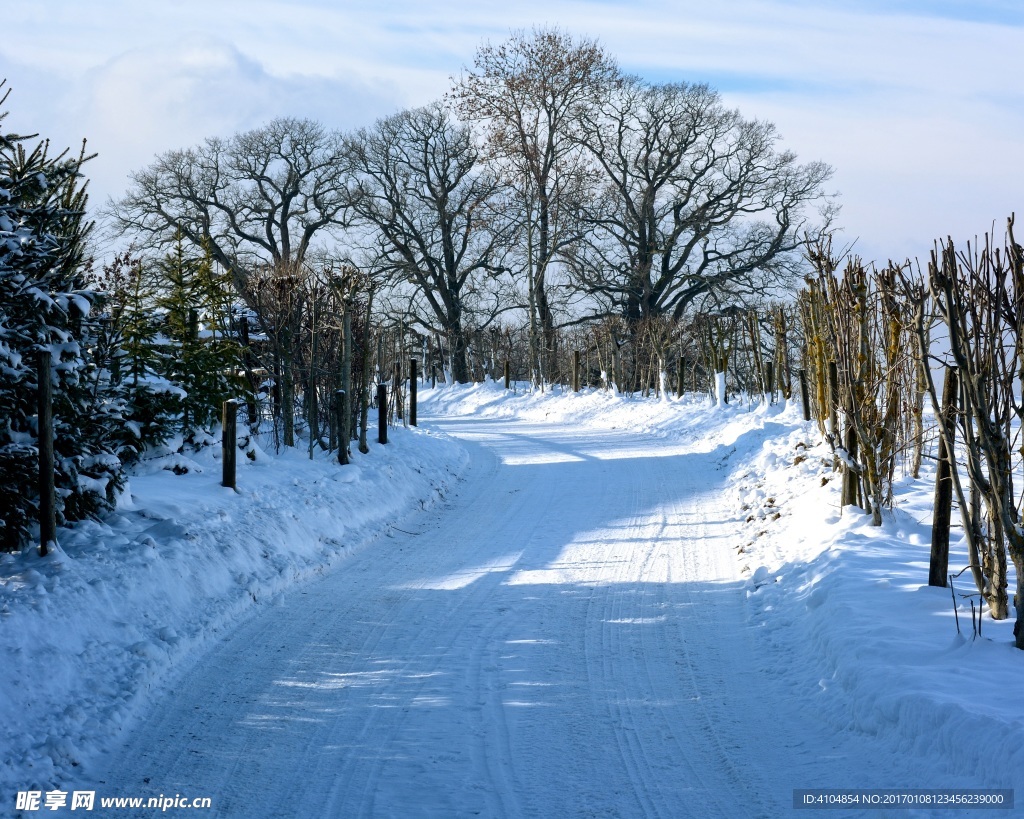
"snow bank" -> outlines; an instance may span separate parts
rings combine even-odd
[[[154,690],[163,690],[202,655],[204,647],[254,609],[272,604],[276,593],[319,574],[412,513],[437,501],[466,461],[465,451],[455,441],[423,430],[394,429],[385,448],[374,444],[368,456],[353,452],[353,463],[343,467],[327,454],[310,461],[307,453],[293,449],[273,458],[258,451],[254,461],[239,455],[238,493],[220,486],[219,446],[190,457],[174,456],[148,463],[148,474],[135,476],[120,508],[100,522],[86,522],[59,533],[61,546],[45,559],[33,548],[20,555],[0,555],[0,799],[5,803],[19,790],[46,790],[73,779],[72,769],[115,741]]]
[[[960,631],[958,635],[952,590],[928,586],[934,469],[923,471],[921,479],[902,478],[896,487],[896,509],[883,513],[883,527],[871,527],[870,517],[856,507],[839,508],[840,472],[833,472],[831,455],[812,424],[797,423],[786,435],[766,439],[756,454],[735,472],[735,499],[745,534],[737,549],[750,578],[748,596],[752,617],[786,682],[839,734],[891,735],[892,741],[909,755],[941,758],[947,767],[934,772],[935,783],[902,783],[907,787],[975,787],[1024,788],[1024,706],[1016,695],[1024,670],[1024,653],[1013,647],[1012,620],[996,622],[986,617],[977,636],[973,631],[970,592],[976,592],[968,571],[954,582]],[[963,541],[951,543],[950,572],[955,573],[969,564]]]
[[[515,418],[533,422],[558,422],[594,428],[635,430],[658,438],[677,439],[681,437],[717,433],[740,421],[731,434],[738,435],[753,423],[773,418],[782,409],[778,407],[751,406],[737,401],[722,405],[722,413],[708,413],[713,405],[706,396],[667,397],[663,400],[616,394],[609,390],[588,388],[577,393],[557,387],[541,392],[520,384],[513,390],[506,391],[500,382],[489,381],[481,384],[444,386],[420,391],[419,398],[422,412],[455,416],[474,414],[484,417]]]

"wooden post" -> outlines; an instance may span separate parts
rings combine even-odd
[[[334,407],[336,422],[339,431],[338,436],[338,449],[337,460],[340,465],[347,465],[349,461],[349,444],[351,437],[348,419],[348,407],[346,391],[340,388],[334,392],[335,400]]]
[[[859,476],[849,464],[845,464],[841,494],[841,507],[856,504],[858,499]],[[850,423],[845,430],[845,448],[850,461],[855,463],[858,453],[858,441],[854,426]]]
[[[504,387],[506,390],[510,389],[510,363],[507,358],[504,362]]]
[[[223,401],[222,413],[222,486],[236,490],[237,425],[237,412],[238,402],[234,399]]]
[[[940,435],[938,449],[938,462],[933,511],[933,519],[928,586],[943,587],[947,586],[950,522],[953,490],[952,471],[955,467],[954,454],[948,451],[944,437]],[[944,381],[941,412],[946,427],[951,438],[955,440],[955,415],[957,410],[958,380],[957,368],[947,367]]]
[[[803,420],[809,421],[811,417],[807,379],[805,370],[801,368],[798,373],[800,384],[803,413]]]
[[[766,376],[765,392],[769,395],[769,404],[774,404],[775,399],[774,390],[774,363],[770,361],[765,362]]]
[[[579,392],[580,388],[580,350],[574,350],[572,357],[572,388],[573,392]]]
[[[39,350],[37,374],[38,424],[39,508],[40,536],[40,556],[47,556],[50,542],[56,542],[56,502],[52,415],[51,350]]]
[[[395,413],[396,421],[403,421],[404,401],[400,400],[402,393],[401,389],[403,384],[402,368],[400,362],[396,360],[394,367],[392,393],[392,399],[393,409]]]
[[[410,362],[409,389],[409,422],[411,426],[417,426],[417,359],[413,358]]]
[[[838,415],[839,395],[837,362],[831,361],[828,365],[829,409],[829,434],[834,445],[837,445],[840,440],[838,424]]]
[[[377,388],[378,420],[378,442],[381,444],[387,444],[387,386],[383,383],[378,383]]]

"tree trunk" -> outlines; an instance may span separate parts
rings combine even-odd
[[[549,261],[550,249],[550,217],[547,193],[542,186],[539,192],[539,245],[537,270],[534,281],[536,306],[545,350],[545,364],[549,378],[558,371],[557,352],[557,337],[553,317],[546,290],[546,272]]]
[[[467,355],[468,342],[460,322],[456,320],[450,328],[452,369],[452,377],[456,383],[465,384],[470,382]]]
[[[372,375],[372,357],[370,353],[371,337],[371,321],[372,290],[368,297],[364,324],[363,341],[363,364],[362,383],[360,399],[359,451],[364,454],[369,452],[367,437],[368,417],[370,401],[370,383]]]
[[[997,510],[990,510],[987,546],[982,560],[985,575],[988,580],[988,588],[985,597],[989,607],[991,617],[996,620],[1006,619],[1009,615],[1008,607],[1006,551],[1004,533],[1001,516]]]
[[[918,479],[923,458],[924,438],[924,428],[923,417],[924,401],[927,388],[922,368],[927,365],[923,362],[918,360],[914,369],[915,381],[913,403],[911,407],[912,425],[912,438],[913,442],[911,474],[914,479]]]
[[[349,459],[352,433],[352,348],[351,303],[346,300],[343,307],[343,341],[341,381],[342,399],[340,426],[338,433],[338,442],[339,450],[344,450],[346,464]]]
[[[940,434],[938,445],[938,464],[933,509],[933,520],[928,585],[942,587],[947,586],[950,523],[953,489],[952,471],[956,468],[954,454],[947,449],[945,437]],[[956,368],[946,368],[941,410],[946,427],[952,436],[955,432],[956,397],[958,393],[957,372]]]
[[[285,447],[295,447],[294,430],[294,394],[293,345],[291,328],[287,327],[282,331],[281,392],[283,435],[283,443]]]
[[[1014,600],[1016,615],[1013,631],[1015,639],[1015,646],[1019,649],[1024,649],[1024,582],[1019,578],[1024,578],[1024,553],[1012,548],[1011,555],[1018,580]]]
[[[857,458],[858,442],[856,433],[853,425],[848,423],[845,433],[845,448],[848,460],[844,466],[841,496],[841,507],[857,504],[857,494],[859,477],[853,466]]]

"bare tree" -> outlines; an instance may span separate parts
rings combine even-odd
[[[586,193],[586,171],[581,152],[570,136],[582,112],[595,105],[602,91],[619,74],[614,62],[594,40],[577,40],[556,29],[547,28],[515,33],[505,44],[481,46],[475,57],[473,71],[464,71],[453,93],[464,116],[481,123],[493,158],[498,161],[506,178],[515,186],[521,203],[519,209],[527,226],[525,263],[530,313],[534,366],[542,362],[550,377],[556,370],[555,324],[549,292],[549,269],[554,259],[578,239],[578,223],[575,218],[578,202]]]
[[[155,247],[167,246],[181,236],[198,248],[203,248],[228,271],[239,294],[257,314],[264,329],[273,336],[278,387],[283,393],[277,407],[284,410],[284,444],[294,445],[291,399],[297,323],[303,296],[286,291],[304,281],[307,259],[316,248],[316,239],[344,222],[348,204],[347,173],[339,136],[311,120],[279,118],[262,127],[226,139],[210,138],[198,147],[164,153],[148,167],[133,174],[130,189],[121,199],[107,203],[107,215],[115,228]]]
[[[484,328],[503,308],[487,287],[486,277],[504,272],[503,262],[512,222],[502,215],[503,186],[484,168],[468,128],[455,122],[443,104],[436,103],[379,120],[374,127],[362,130],[347,141],[347,152],[357,176],[353,207],[376,246],[377,266],[394,283],[408,282],[414,286],[423,306],[418,317],[432,331],[441,330],[450,338],[455,381],[464,383],[470,380],[466,354],[471,324]]]
[[[833,257],[827,240],[809,250],[809,258],[819,277],[813,292],[821,297],[820,312],[836,366],[836,381],[839,388],[838,403],[845,422],[845,436],[842,440],[835,429],[830,442],[844,464],[845,478],[842,505],[859,503],[872,517],[872,525],[882,526],[881,507],[892,505],[892,483],[898,458],[911,444],[900,421],[901,413],[911,405],[917,360],[913,357],[912,312],[898,284],[905,280],[908,264],[868,272],[859,258],[849,258],[841,277],[837,275],[839,261]]]
[[[1024,573],[1024,525],[1013,478],[1021,468],[1021,420],[1024,416],[1020,387],[1024,381],[1024,251],[1014,238],[1014,217],[1008,219],[1006,247],[1000,251],[986,235],[984,245],[958,252],[950,239],[931,255],[926,282],[936,309],[948,334],[949,354],[960,373],[962,415],[958,417],[971,489],[971,502],[965,498],[954,469],[953,484],[958,495],[976,583],[988,603],[992,618],[1002,619],[1008,616],[1006,549],[1018,575],[1014,634],[1017,648],[1024,648],[1024,597],[1019,579]],[[927,353],[929,341],[926,332],[923,287],[906,289],[917,301],[916,331],[920,348]],[[941,416],[930,368],[924,373],[946,450],[953,452],[954,435]]]
[[[343,222],[348,201],[346,173],[339,136],[308,119],[279,118],[260,128],[238,134],[229,139],[209,138],[201,146],[164,153],[146,168],[131,175],[132,185],[121,199],[109,202],[105,210],[116,228],[157,245],[169,245],[179,233],[197,247],[208,247],[215,260],[231,272],[240,292],[244,292],[247,277],[255,268],[271,265],[302,265],[319,234]]]
[[[576,283],[602,301],[609,312],[621,312],[632,325],[645,317],[665,316],[677,319],[695,302],[713,310],[746,300],[752,294],[764,294],[791,284],[800,267],[806,232],[821,232],[810,227],[805,212],[815,202],[825,207],[824,224],[828,222],[827,202],[821,189],[832,170],[821,161],[800,165],[792,153],[776,151],[777,135],[772,124],[744,119],[736,112],[725,108],[716,92],[705,85],[670,84],[650,86],[638,78],[626,78],[606,98],[600,109],[584,111],[578,122],[577,137],[603,171],[599,194],[586,210],[587,236],[570,259]]]

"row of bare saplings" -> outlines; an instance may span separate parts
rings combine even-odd
[[[696,313],[692,321],[646,320],[632,326],[620,319],[610,319],[556,329],[554,354],[544,356],[545,362],[552,362],[546,376],[531,361],[528,326],[504,324],[466,333],[467,372],[472,383],[507,380],[512,387],[524,382],[539,390],[557,387],[567,390],[598,388],[628,394],[653,395],[715,392],[715,372],[726,372],[730,396],[756,401],[790,397],[793,372],[790,363],[794,311],[780,304],[761,309],[736,309],[714,314]],[[406,396],[410,361],[416,360],[421,384],[452,383],[451,342],[443,333],[424,331],[422,324],[385,320],[369,328],[370,373],[394,389],[399,400]],[[392,421],[401,420],[402,400],[391,403]]]
[[[443,334],[425,332],[400,321],[383,321],[372,315],[372,290],[362,290],[354,277],[318,283],[316,277],[306,277],[301,288],[293,283],[286,289],[260,288],[260,332],[243,339],[247,373],[255,399],[250,401],[249,418],[271,423],[276,438],[286,446],[295,446],[297,427],[313,447],[335,452],[343,440],[358,441],[360,450],[366,452],[367,414],[375,399],[374,384],[385,384],[391,397],[387,406],[390,424],[407,422],[411,366],[423,384],[452,383],[451,344]],[[616,319],[559,331],[557,354],[546,358],[558,362],[552,380],[537,379],[530,365],[528,328],[508,326],[468,334],[468,370],[473,382],[492,380],[514,386],[527,381],[541,390],[556,385],[575,392],[588,387],[642,395],[708,393],[715,397],[715,372],[726,372],[730,396],[759,401],[790,398],[791,388],[789,311],[778,305],[766,310],[735,310],[720,314],[696,314],[693,323],[650,321],[632,329]],[[276,293],[287,294],[284,306],[267,303]],[[344,463],[347,451],[338,453]]]
[[[255,274],[247,284],[246,301],[251,311],[239,321],[237,334],[242,346],[244,375],[249,387],[246,403],[249,425],[255,430],[269,422],[277,445],[295,446],[298,427],[304,426],[311,453],[314,447],[337,452],[340,463],[348,463],[351,442],[356,441],[361,452],[367,452],[368,413],[374,397],[376,331],[372,322],[373,292],[365,277],[352,267],[331,268],[315,271],[304,269],[289,276],[269,267],[264,275]]]
[[[562,349],[556,359],[560,364],[559,381],[574,390],[589,386],[646,396],[672,394],[707,393],[717,398],[715,373],[725,373],[729,394],[759,401],[765,395],[789,398],[791,387],[789,311],[778,304],[758,309],[732,309],[714,313],[702,312],[677,320],[650,317],[632,325],[622,319],[606,319],[598,323],[575,326],[561,334]],[[730,395],[722,395],[723,403]]]
[[[707,393],[715,397],[715,372],[725,372],[730,396],[756,400],[790,397],[793,371],[791,361],[793,310],[778,304],[759,309],[734,309],[716,313],[696,313],[690,320],[647,319],[631,325],[618,317],[560,328],[552,335],[556,347],[542,357],[549,369],[542,371],[530,353],[529,329],[525,326],[504,325],[468,334],[467,357],[469,375],[473,382],[493,381],[525,382],[540,390],[556,387],[576,391],[591,387],[646,397],[665,394]],[[450,346],[444,335],[424,335],[397,325],[387,330],[384,358],[417,357],[423,361],[422,379],[434,384],[451,379],[451,367],[445,362]]]
[[[348,459],[348,442],[358,440],[360,450],[366,452],[367,416],[375,396],[374,384],[386,384],[392,397],[387,406],[392,424],[405,421],[411,360],[417,361],[420,379],[431,384],[452,382],[454,344],[443,332],[427,331],[422,323],[375,312],[373,281],[352,267],[306,267],[289,275],[274,267],[252,277],[245,295],[250,311],[247,319],[237,322],[246,379],[249,384],[248,417],[252,425],[270,424],[277,443],[295,447],[298,434],[306,438],[310,447],[339,452],[340,460]],[[790,349],[801,330],[791,308],[771,304],[759,310],[733,308],[715,313],[701,312],[678,321],[652,317],[632,324],[618,317],[568,326],[556,333],[554,354],[540,357],[553,369],[544,374],[533,363],[528,326],[505,324],[468,332],[467,360],[470,379],[530,383],[541,390],[558,384],[565,389],[599,388],[643,396],[708,392],[716,399],[717,373],[725,373],[729,397],[753,400],[789,398],[792,387]]]
[[[804,339],[804,367],[810,387],[810,405],[843,470],[842,505],[858,504],[880,525],[882,508],[893,503],[893,478],[898,467],[917,478],[929,439],[937,439],[939,464],[929,583],[945,586],[948,567],[950,496],[956,497],[973,579],[994,620],[1009,617],[1007,554],[1017,574],[1015,640],[1024,649],[1024,603],[1020,583],[1024,576],[1024,523],[1014,487],[1024,468],[1021,391],[1024,386],[1024,253],[1014,238],[1012,216],[1001,248],[989,237],[958,250],[950,239],[937,245],[924,269],[908,263],[867,270],[857,258],[849,259],[841,273],[828,245],[820,245],[809,254],[816,272],[798,299]],[[927,431],[923,413],[927,401],[936,421]],[[945,379],[941,397],[936,384]]]

